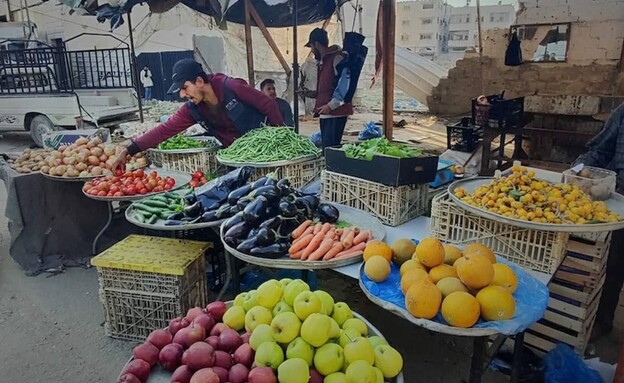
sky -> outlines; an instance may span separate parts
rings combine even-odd
[[[466,0],[447,0],[448,4],[452,5],[453,6],[462,6],[466,5]],[[499,0],[481,0],[480,3],[482,5],[497,5]],[[517,4],[517,0],[502,0],[503,5],[504,4]],[[476,0],[471,0],[471,5],[476,6]],[[408,0],[397,0],[400,1],[410,1]]]

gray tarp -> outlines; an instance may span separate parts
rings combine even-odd
[[[10,255],[30,276],[46,270],[63,266],[73,266],[88,265],[92,254],[91,246],[94,238],[107,221],[108,211],[106,203],[90,199],[83,195],[81,190],[83,182],[62,182],[49,180],[38,174],[21,175],[5,165],[0,167],[0,178],[4,180],[7,191],[7,202],[5,214],[9,221],[9,229],[11,236]],[[140,231],[121,217],[117,217],[99,242],[97,250],[101,251],[130,234]]]

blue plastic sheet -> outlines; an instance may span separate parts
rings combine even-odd
[[[310,139],[316,147],[321,147],[322,143],[321,131],[315,133],[310,136]]]
[[[492,321],[488,322],[480,320],[473,328],[491,329],[501,334],[508,335],[513,335],[523,331],[542,318],[547,307],[549,295],[548,288],[542,283],[518,266],[501,258],[497,258],[497,262],[511,266],[518,278],[518,289],[513,293],[516,303],[516,310],[513,318],[505,321]],[[385,301],[393,304],[405,310],[405,298],[400,287],[400,277],[399,268],[392,263],[390,276],[384,282],[378,283],[367,278],[362,269],[360,278],[365,288],[373,295]],[[448,325],[439,313],[433,321],[446,325]]]
[[[358,137],[358,139],[362,141],[381,137],[383,133],[380,127],[376,125],[373,121],[369,121],[364,125],[363,129],[359,132]]]
[[[595,383],[604,383],[603,379],[597,371],[587,366],[577,353],[569,346],[562,344],[557,344],[557,346],[546,355],[544,360],[545,366],[545,383],[568,383],[572,382]]]

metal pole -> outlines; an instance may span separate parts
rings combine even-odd
[[[476,0],[477,14],[478,37],[478,39],[479,48],[478,49],[480,61],[481,74],[480,79],[481,77],[481,94],[485,93],[484,88],[482,68],[483,68],[483,49],[482,32],[481,19],[480,4],[480,0]]]
[[[130,10],[127,14],[127,18],[128,24],[130,45],[131,63],[131,77],[137,94],[140,120],[142,124],[144,120],[142,102],[142,97],[140,91],[139,83],[138,78],[138,74],[136,64],[135,48],[134,43],[131,16]]]
[[[298,12],[298,7],[297,0],[293,0],[292,12],[293,12],[293,81],[293,99],[294,129],[296,133],[299,133],[299,99],[298,90],[299,76],[298,49],[297,42],[298,44],[298,32],[297,34],[298,18],[297,14]]]
[[[394,69],[395,63],[395,29],[396,7],[396,0],[383,0],[382,6],[383,18],[383,62],[382,66],[383,72],[383,124],[384,134],[388,140],[392,140],[393,136],[394,91],[395,73]]]
[[[250,0],[245,0],[244,5],[244,18],[245,40],[246,46],[247,64],[249,83],[252,87],[255,87],[255,72],[254,68],[253,47],[251,25],[251,16],[250,11],[251,5]]]

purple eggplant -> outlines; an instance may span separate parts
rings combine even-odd
[[[264,219],[268,205],[268,201],[266,197],[260,195],[243,210],[243,218],[248,225],[255,226],[259,224]]]
[[[243,253],[250,254],[251,250],[256,247],[257,247],[257,242],[256,237],[252,237],[241,242],[235,249]]]
[[[321,203],[318,207],[317,211],[320,221],[324,223],[328,222],[329,223],[334,223],[338,221],[339,217],[339,212],[337,208],[330,204],[325,203]]]
[[[268,246],[260,247],[255,247],[250,250],[250,254],[254,256],[264,258],[275,259],[283,257],[287,252],[290,245],[289,243],[274,243]]]
[[[241,239],[246,238],[251,228],[247,223],[243,221],[244,222],[238,222],[240,223],[234,225],[228,230],[224,234],[224,238],[228,238],[228,237],[232,238]]]

